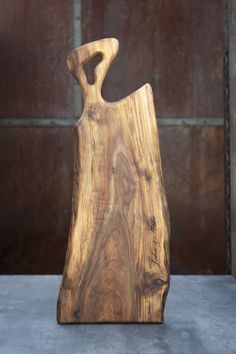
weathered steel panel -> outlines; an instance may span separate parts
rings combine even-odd
[[[118,58],[113,63],[104,86],[104,97],[112,101],[124,97],[148,81],[153,86],[158,117],[175,117],[216,118],[223,117],[223,54],[224,20],[223,4],[222,0],[157,0],[136,0],[132,1],[122,0],[82,0],[82,39],[84,43],[104,37],[116,37],[120,42],[120,49]]]
[[[72,183],[73,177],[73,128],[27,128],[0,128],[0,203],[1,207],[0,220],[1,229],[0,236],[0,273],[32,274],[41,273],[61,273],[63,268],[71,214]]]
[[[73,92],[74,88],[73,81],[66,68],[66,59],[68,54],[73,48],[73,0],[39,0],[41,1],[33,0],[0,0],[0,65],[1,69],[0,76],[0,118],[61,118],[73,116]]]
[[[170,212],[171,222],[171,267],[172,273],[183,274],[224,274],[225,270],[225,249],[224,226],[224,127],[160,127],[159,132],[165,185]]]
[[[231,248],[229,251],[231,254],[231,269],[232,273],[236,278],[236,25],[235,21],[236,11],[236,1],[233,0],[228,1],[229,7],[228,19],[229,23],[229,70],[228,85],[229,92],[229,96],[226,95],[226,113],[228,113],[227,119],[226,132],[226,156],[228,159],[226,162],[227,170],[228,174],[226,174],[227,180],[227,184],[228,190],[230,187],[230,195],[231,199],[228,198],[227,211],[228,213],[231,211],[230,216],[228,214],[228,218],[231,222],[231,234],[230,232],[231,240]],[[230,141],[230,147],[228,146]],[[229,190],[228,193],[229,198]],[[230,156],[230,163],[229,161]]]

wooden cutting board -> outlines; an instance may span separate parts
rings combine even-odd
[[[114,39],[103,39],[83,46],[72,52],[68,58],[69,69],[81,85],[84,98],[84,112],[74,128],[74,176],[72,217],[64,272],[57,305],[57,323],[136,322],[163,322],[163,312],[169,285],[169,218],[163,182],[159,144],[152,90],[148,83],[127,97],[117,102],[106,102],[101,95],[101,88],[106,73],[118,50],[118,41]],[[91,86],[87,81],[83,65],[97,54],[102,55],[102,60],[95,68],[95,83]]]

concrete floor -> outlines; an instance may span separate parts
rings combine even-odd
[[[75,354],[79,353],[108,354],[162,354],[166,353],[185,354],[197,353],[231,354],[236,353],[236,280],[228,276],[172,276],[170,292],[167,301],[165,321],[165,325],[140,325],[136,324],[124,325],[67,325],[61,326],[56,324],[56,303],[58,290],[61,278],[57,276],[0,276],[0,354],[48,354]]]

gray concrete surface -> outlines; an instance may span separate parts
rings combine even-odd
[[[61,354],[93,353],[98,354],[162,354],[166,353],[185,354],[211,353],[228,354],[236,353],[236,280],[229,276],[171,276],[171,287],[167,302],[165,324],[161,325],[149,324],[145,325],[132,324],[126,325],[122,324],[116,325],[67,325],[61,326],[56,324],[56,301],[61,277],[57,276],[0,276],[0,354]]]

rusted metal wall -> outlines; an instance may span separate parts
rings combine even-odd
[[[231,222],[230,237],[231,235],[231,267],[232,275],[236,278],[236,138],[235,140],[236,134],[236,24],[235,20],[236,12],[236,0],[229,0],[226,5],[228,13],[228,30],[229,56],[227,59],[229,59],[228,85],[227,87],[229,90],[229,95],[226,91],[226,102],[227,122],[230,129],[226,129],[226,140],[227,144],[226,149],[226,155],[230,161],[230,165],[227,172],[229,172],[227,176],[229,180],[228,182],[230,185],[230,193],[231,199],[229,199],[228,212],[231,212],[229,217]],[[230,151],[228,150],[230,147]]]
[[[73,134],[72,127],[39,127],[35,128],[19,127],[6,127],[0,126],[0,202],[1,206],[0,217],[0,273],[62,273],[70,220],[73,159]],[[73,118],[74,112],[74,85],[73,80],[66,67],[66,59],[69,52],[73,49],[74,25],[74,5],[73,0],[5,0],[0,0],[0,121],[7,118],[14,118],[19,120],[23,118]]]
[[[58,273],[62,271],[70,222],[72,185],[73,147],[73,135],[72,128],[51,128],[5,127],[0,129],[0,197],[1,203],[0,226],[0,273]]]
[[[83,43],[103,37],[116,37],[120,42],[119,56],[110,69],[104,89],[104,96],[109,100],[114,100],[125,96],[147,82],[151,83],[154,93],[158,117],[191,117],[206,118],[223,117],[223,92],[222,88],[223,72],[223,22],[224,18],[222,0],[135,0],[131,1],[125,0],[82,0],[82,39]]]
[[[103,37],[115,36],[120,42],[119,56],[113,63],[105,81],[103,92],[106,100],[116,100],[129,94],[148,81],[152,84],[158,117],[175,119],[177,125],[178,118],[203,119],[223,118],[223,6],[221,0],[132,0],[82,0],[82,39],[83,43]],[[60,273],[63,267],[70,220],[73,159],[73,127],[0,127],[0,273]],[[66,68],[66,57],[74,45],[74,0],[17,0],[0,1],[0,62],[2,70],[0,74],[0,119],[45,118],[74,118],[74,83]],[[224,273],[225,265],[224,217],[224,151],[223,126],[215,126],[161,126],[159,130],[165,182],[171,217],[171,259],[172,273],[216,274]]]
[[[104,86],[104,97],[109,100],[115,100],[129,94],[146,82],[150,82],[153,88],[158,117],[167,118],[223,118],[223,62],[224,16],[223,1],[219,0],[160,0],[156,1],[148,0],[121,1],[107,0],[82,0],[82,39],[84,43],[103,37],[114,36],[120,40],[120,51],[117,60],[113,62]],[[213,126],[204,127],[164,126],[159,128],[165,182],[170,211],[172,232],[171,237],[171,267],[173,273],[217,274],[225,271],[224,204],[224,128]]]
[[[223,127],[183,127],[162,127],[159,129],[160,133],[160,139],[164,176],[171,219],[171,269],[173,273],[183,274],[213,274],[224,273],[225,265],[224,213],[224,144]]]
[[[68,74],[66,66],[66,58],[69,50],[73,49],[73,0],[49,0],[51,1],[43,0],[0,0],[0,57],[1,73],[0,96],[0,118],[56,118],[67,117],[73,115],[73,106],[72,102],[73,88],[72,79]]]

